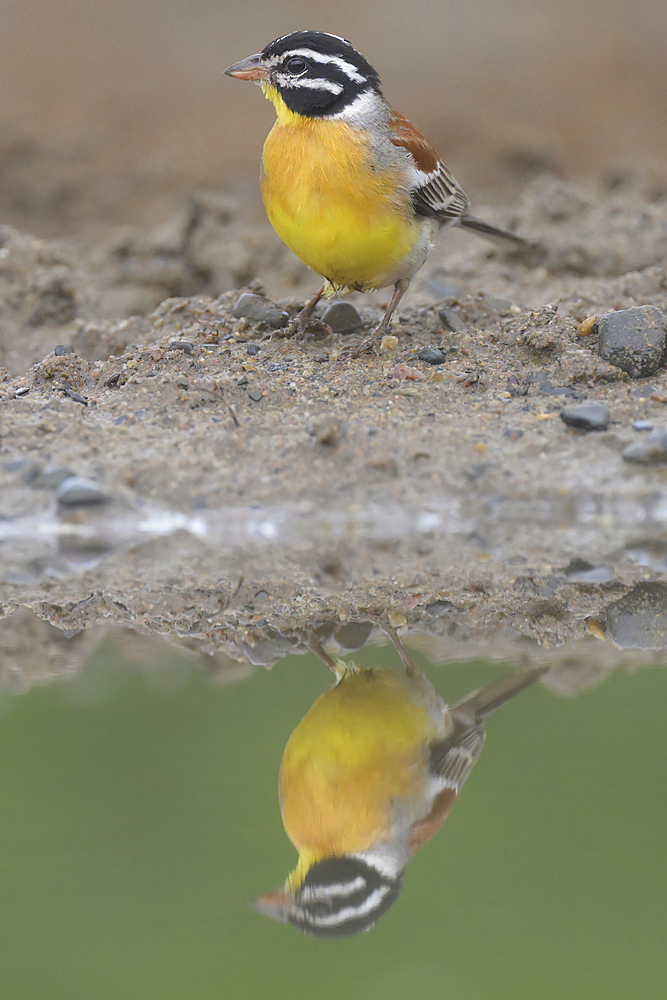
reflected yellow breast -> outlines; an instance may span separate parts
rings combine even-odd
[[[395,169],[376,170],[365,132],[352,129],[339,120],[313,119],[291,114],[276,94],[266,91],[278,110],[278,119],[264,145],[261,190],[269,220],[280,237],[305,264],[337,286],[379,288],[393,282],[397,266],[411,251],[420,235],[404,186]]]
[[[359,852],[388,838],[397,801],[407,806],[421,797],[426,778],[425,745],[434,736],[434,724],[426,711],[412,700],[404,677],[391,672],[364,670],[347,676],[315,703],[290,737],[282,761],[279,784],[283,821],[287,834],[300,852],[299,872],[321,857]]]

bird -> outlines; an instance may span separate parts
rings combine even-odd
[[[362,667],[351,661],[330,658],[311,634],[308,644],[333,672],[337,681],[313,705],[290,736],[283,755],[279,777],[279,797],[284,829],[298,852],[298,862],[280,890],[261,896],[253,905],[260,913],[321,938],[339,938],[370,930],[399,897],[405,870],[415,853],[442,825],[479,757],[485,741],[484,719],[547,672],[542,666],[521,670],[478,689],[451,707],[447,705],[392,630],[386,628],[403,662],[406,672]]]
[[[258,84],[275,107],[277,119],[264,144],[260,180],[261,192],[269,220],[281,240],[325,282],[296,317],[294,332],[304,332],[319,300],[347,290],[368,291],[393,286],[393,293],[381,321],[357,353],[377,348],[409,284],[428,258],[437,229],[453,225],[524,248],[531,244],[522,238],[476,218],[468,212],[468,197],[422,133],[384,99],[378,72],[346,39],[321,31],[299,29],[274,40],[258,52],[228,67],[224,72],[231,77]]]

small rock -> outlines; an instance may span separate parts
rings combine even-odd
[[[418,359],[432,365],[438,365],[447,361],[448,357],[447,353],[439,348],[429,346],[420,350],[418,354]]]
[[[572,397],[576,396],[575,390],[570,386],[553,386],[549,380],[539,383],[539,392],[543,395],[565,396]]]
[[[383,352],[395,351],[398,346],[398,338],[392,334],[385,334],[382,338],[378,349]]]
[[[251,356],[255,356],[260,352],[260,347],[253,343],[247,342],[246,349],[247,355]]]
[[[257,322],[263,322],[273,328],[279,328],[287,325],[289,318],[288,314],[277,307],[274,303],[262,296],[251,293],[242,293],[233,309],[233,316],[237,318],[245,318]]]
[[[667,463],[667,428],[661,428],[649,434],[647,438],[639,443],[628,445],[623,452],[623,459],[628,462],[648,465],[663,464]]]
[[[348,622],[336,629],[334,635],[335,640],[340,647],[348,651],[355,651],[362,648],[370,637],[373,627],[370,623],[364,622]]]
[[[248,390],[248,395],[251,400],[255,402],[259,402],[263,398],[264,394],[263,390],[256,388]]]
[[[581,559],[573,559],[565,569],[564,572],[567,577],[574,582],[585,583],[601,583],[608,582],[613,579],[614,573],[610,567],[602,565],[596,566],[585,560]]]
[[[597,321],[597,316],[590,316],[578,326],[578,331],[581,336],[588,336],[595,332],[595,328]]]
[[[654,423],[650,420],[645,419],[643,420],[637,420],[633,422],[633,427],[635,431],[645,432],[646,431],[652,431],[654,428]]]
[[[330,327],[335,333],[348,333],[357,329],[363,324],[363,320],[357,309],[352,303],[341,301],[336,301],[329,305],[324,312],[322,316],[322,321]]]
[[[65,480],[75,478],[75,474],[72,469],[67,467],[53,466],[47,466],[36,475],[30,482],[30,486],[34,489],[57,489]]]
[[[621,648],[657,649],[667,648],[667,585],[660,583],[639,583],[633,590],[617,601],[607,605],[607,623],[610,635],[614,643]]]
[[[111,499],[96,482],[77,476],[70,476],[64,480],[56,490],[56,499],[61,506],[73,506],[106,503]]]
[[[30,391],[29,387],[22,387],[14,390],[14,398],[21,398],[29,393]]]
[[[586,431],[594,431],[605,430],[608,426],[610,418],[609,408],[605,403],[590,401],[563,407],[560,412],[560,416],[564,423],[575,428]]]
[[[423,607],[423,611],[432,617],[439,618],[444,616],[453,611],[462,611],[463,609],[456,606],[447,600],[437,600]]]
[[[457,310],[449,308],[443,308],[439,310],[439,317],[444,326],[451,332],[459,332],[466,329],[466,324]]]
[[[67,354],[72,353],[72,347],[60,344],[55,346],[54,351],[54,356],[61,356]]]
[[[183,340],[175,340],[169,343],[169,350],[179,350],[189,355],[194,354],[194,346],[191,341]]]
[[[417,381],[426,380],[427,376],[419,370],[402,363],[398,363],[394,368],[392,373],[395,378]]]
[[[486,304],[489,309],[503,316],[507,315],[511,312],[512,303],[511,301],[503,298],[497,298],[488,294],[484,294],[482,297],[482,301]]]
[[[647,305],[608,313],[599,318],[596,325],[599,337],[598,346],[598,353],[604,359],[627,372],[634,378],[648,377],[658,369],[664,351],[667,332],[667,317],[658,307]]]
[[[312,425],[309,432],[314,439],[316,443],[324,447],[331,448],[337,447],[343,439],[346,433],[346,427],[345,423],[337,418],[326,418]]]

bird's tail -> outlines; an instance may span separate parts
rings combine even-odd
[[[532,246],[531,242],[513,233],[494,226],[466,213],[461,216],[459,220],[460,226],[481,235],[494,240],[507,241],[514,243],[516,246],[527,248]]]
[[[474,724],[480,723],[514,696],[532,684],[548,671],[548,667],[534,667],[522,671],[518,671],[473,692],[466,696],[463,700],[452,707],[453,712],[468,719]]]

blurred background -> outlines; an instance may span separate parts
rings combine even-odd
[[[247,193],[249,209],[259,209],[256,181],[261,146],[274,115],[257,90],[223,77],[224,67],[296,28],[318,28],[347,36],[379,70],[388,99],[427,133],[476,202],[507,198],[534,174],[546,169],[568,176],[613,176],[629,166],[663,159],[667,141],[667,5],[661,0],[444,0],[370,0],[245,2],[238,0],[117,0],[112,4],[93,4],[78,0],[0,0],[0,218],[44,237],[123,222],[156,223],[197,188]]]

